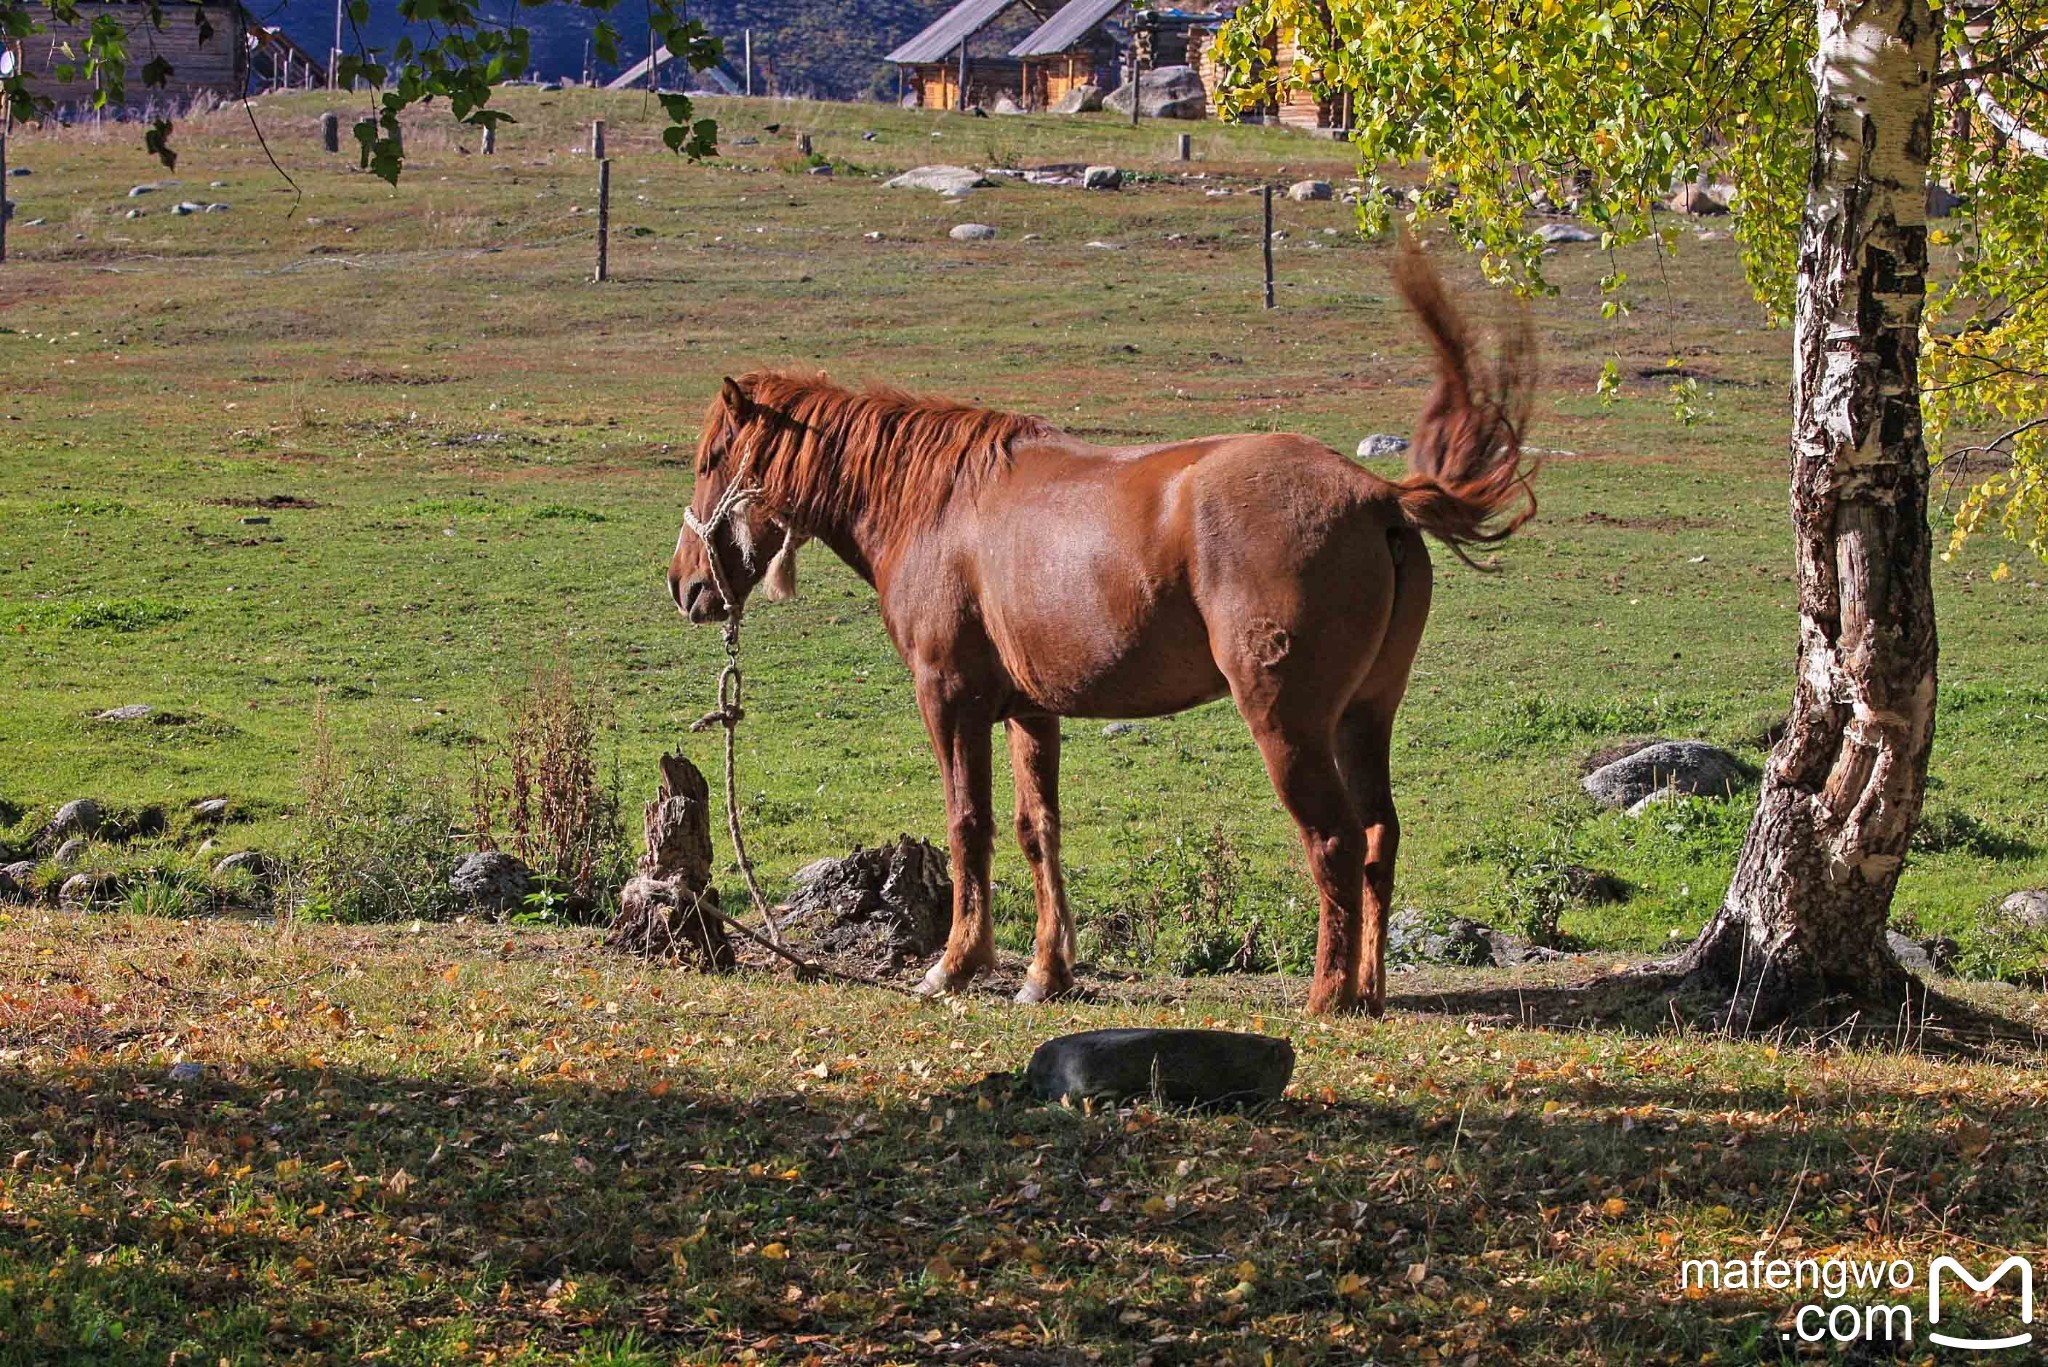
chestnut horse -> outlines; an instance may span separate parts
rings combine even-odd
[[[1535,512],[1519,438],[1528,403],[1526,322],[1504,345],[1496,373],[1478,386],[1468,332],[1435,276],[1413,251],[1395,268],[1400,291],[1434,344],[1437,378],[1415,431],[1406,478],[1390,482],[1307,437],[1253,433],[1105,450],[1032,418],[774,370],[726,380],[702,427],[691,519],[679,534],[668,577],[677,605],[693,624],[726,620],[764,580],[771,598],[792,591],[796,548],[820,540],[877,590],[882,620],[907,667],[943,774],[955,898],[949,942],[921,990],[955,990],[995,963],[990,895],[992,726],[1005,724],[1015,777],[1017,837],[1033,872],[1037,915],[1035,951],[1018,1001],[1041,1002],[1073,986],[1074,934],[1059,867],[1059,718],[1133,718],[1177,713],[1229,693],[1249,727],[1280,799],[1297,824],[1322,905],[1309,1011],[1383,1010],[1385,927],[1399,833],[1389,775],[1390,732],[1429,613],[1432,578],[1424,532],[1454,549],[1504,539]]]

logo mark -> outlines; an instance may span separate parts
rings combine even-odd
[[[2023,1346],[2033,1341],[2031,1331],[1996,1339],[1978,1339],[1950,1336],[1933,1330],[1932,1326],[1941,1320],[1942,1272],[1949,1271],[1974,1291],[1986,1295],[2013,1269],[2019,1270],[2022,1323],[2033,1324],[2033,1269],[2026,1258],[2014,1254],[1985,1277],[1979,1279],[1950,1256],[1937,1257],[1930,1265],[1928,1276],[1928,1340],[1943,1346],[1967,1350],[1988,1351]]]

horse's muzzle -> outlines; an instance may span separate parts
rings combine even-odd
[[[724,621],[729,615],[728,607],[714,586],[706,580],[699,579],[690,582],[682,588],[678,596],[679,607],[690,622],[699,625]]]

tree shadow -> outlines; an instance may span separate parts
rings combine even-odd
[[[1677,1069],[1471,1074],[1462,1092],[1408,1101],[1303,1095],[1242,1115],[1072,1109],[1036,1104],[1007,1072],[917,1100],[855,1088],[734,1095],[715,1059],[643,1088],[482,1070],[424,1076],[368,1067],[221,1069],[182,1085],[154,1070],[81,1064],[7,1078],[0,1090],[0,1144],[18,1154],[0,1209],[0,1363],[309,1360],[441,1361],[481,1351],[563,1358],[642,1348],[651,1356],[1042,1362],[1414,1358],[1424,1349],[1540,1361],[1719,1353],[1729,1360],[1778,1359],[1782,1293],[1678,1296],[1679,1259],[1715,1252],[1645,1242],[1644,1220],[1715,1243],[1761,1229],[1819,1246],[1865,1215],[1900,1236],[1921,1229],[2040,1231],[2048,1138],[2025,1096],[1921,1094],[1865,1081],[1853,1099],[1816,1099],[1785,1077],[1704,1077]],[[1957,1136],[1997,1135],[2004,1163],[1963,1164]],[[1865,1134],[1850,1108],[1886,1116],[1887,1134]]]

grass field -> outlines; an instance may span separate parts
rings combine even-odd
[[[1787,697],[1794,622],[1784,487],[1786,338],[1761,327],[1728,242],[1687,238],[1675,259],[1625,253],[1637,308],[1599,323],[1595,281],[1617,263],[1584,246],[1552,258],[1561,297],[1538,304],[1543,514],[1483,577],[1440,557],[1436,607],[1395,743],[1403,905],[1510,919],[1518,866],[1568,857],[1627,879],[1628,901],[1565,916],[1590,959],[1513,977],[1430,971],[1396,978],[1389,1024],[1304,1022],[1292,978],[1097,978],[1094,1000],[1026,1013],[982,992],[923,1007],[885,993],[657,971],[600,951],[590,930],[189,920],[0,907],[0,1362],[648,1363],[681,1360],[1743,1362],[1799,1356],[1787,1293],[1681,1294],[1683,1258],[1908,1258],[2039,1248],[2048,1232],[2038,1053],[1935,1059],[1905,1047],[1834,1051],[1575,1027],[1600,1014],[1586,974],[1693,932],[1718,898],[1748,814],[1740,798],[1633,822],[1578,795],[1580,760],[1635,733],[1705,737],[1755,760]],[[174,185],[128,128],[15,133],[17,211],[0,299],[0,840],[15,844],[68,797],[172,811],[164,844],[193,847],[192,800],[231,798],[220,847],[287,853],[300,842],[317,711],[343,753],[464,777],[535,670],[561,661],[608,700],[628,803],[652,789],[655,756],[711,703],[719,641],[681,626],[663,586],[701,409],[725,373],[794,362],[1040,413],[1108,443],[1233,430],[1300,429],[1349,452],[1363,434],[1410,429],[1427,365],[1346,205],[1283,203],[1279,310],[1259,308],[1257,182],[1348,173],[1343,147],[1276,130],[1198,128],[1192,168],[1170,162],[1172,127],[717,101],[728,158],[692,167],[664,155],[642,98],[514,91],[497,158],[427,121],[396,191],[317,151],[318,96],[260,105],[273,170],[239,108],[183,124]],[[856,578],[814,553],[800,600],[750,615],[744,814],[771,885],[818,855],[944,827],[937,783],[905,677]],[[1066,727],[1066,851],[1087,954],[1110,917],[1217,895],[1299,967],[1312,921],[1301,858],[1236,715],[1219,705],[1110,737],[1094,722]],[[1938,571],[1944,687],[1928,833],[1903,879],[1900,920],[1968,939],[1997,896],[2048,881],[2048,637],[2039,569],[1994,584],[1984,546]],[[1301,1060],[1288,1100],[1256,1116],[1076,1112],[1026,1103],[1011,1075],[1056,1030],[1143,1023],[1215,1024],[1289,1034]],[[953,206],[875,175],[923,163],[1117,162],[1134,180],[1116,195],[1007,184]],[[613,282],[591,285],[593,179],[582,130],[602,114],[615,158]],[[1026,942],[1029,880],[1006,842],[996,852],[1004,946]],[[2042,998],[1986,986],[1980,1003],[2038,1025]],[[1698,379],[1698,421],[1674,422],[1672,384]],[[790,141],[802,129],[837,173],[807,175]],[[946,239],[969,219],[1002,230],[987,246]],[[159,710],[143,723],[91,719],[132,702]],[[1624,378],[1612,404],[1592,394],[1607,359]]]
[[[718,643],[675,618],[660,577],[684,505],[697,415],[723,373],[796,362],[1044,414],[1112,443],[1228,430],[1299,429],[1349,451],[1369,431],[1407,432],[1427,376],[1414,331],[1389,298],[1386,246],[1360,242],[1343,203],[1282,204],[1281,308],[1259,309],[1257,180],[1347,173],[1342,146],[1280,130],[1197,128],[1192,168],[1170,162],[1171,129],[1106,120],[980,119],[853,106],[717,103],[729,158],[691,167],[658,150],[656,115],[641,97],[518,91],[497,158],[427,121],[396,191],[317,149],[318,96],[267,102],[256,116],[290,183],[268,164],[239,108],[186,124],[176,184],[130,199],[129,186],[166,180],[128,128],[15,134],[17,221],[0,297],[0,457],[1,797],[28,812],[83,793],[129,805],[228,795],[248,822],[236,841],[287,846],[315,699],[352,744],[375,734],[457,773],[537,660],[562,659],[613,699],[628,794],[650,787],[654,754],[707,705]],[[1561,296],[1536,307],[1546,369],[1533,441],[1549,449],[1541,517],[1486,578],[1442,558],[1437,605],[1397,736],[1403,903],[1499,919],[1515,850],[1559,847],[1634,884],[1628,903],[1569,915],[1565,929],[1596,946],[1643,949],[1692,932],[1717,898],[1745,820],[1739,804],[1708,804],[1663,824],[1595,813],[1575,791],[1578,758],[1628,733],[1704,736],[1748,755],[1787,699],[1794,617],[1783,487],[1786,337],[1761,327],[1728,243],[1688,239],[1676,258],[1628,257],[1638,309],[1605,325],[1590,302],[1606,255],[1580,246],[1552,258]],[[743,749],[750,820],[771,877],[854,843],[943,831],[934,764],[866,588],[820,552],[799,603],[759,611],[748,640],[756,684]],[[2048,876],[2048,648],[2038,570],[1995,585],[1978,551],[1939,572],[1944,690],[1928,839],[1903,881],[1899,911],[1926,930],[1965,934],[1994,898]],[[1067,851],[1082,917],[1131,895],[1129,870],[1146,859],[1237,857],[1243,896],[1301,962],[1308,919],[1300,856],[1238,719],[1225,703],[1108,739],[1092,724],[1067,727]],[[1110,159],[1139,181],[1116,195],[1008,184],[954,206],[871,175],[931,160],[1017,165]],[[591,285],[593,174],[581,147],[590,116],[606,115],[617,160],[613,283]],[[1006,944],[1028,933],[1022,858],[1000,849]],[[1673,421],[1671,362],[1703,386],[1696,425]],[[141,701],[178,724],[97,724],[92,713]],[[790,140],[802,128],[839,174],[805,175]],[[945,240],[964,218],[999,226],[993,245]],[[1591,392],[1610,356],[1627,381],[1611,406]],[[230,203],[231,212],[173,216],[185,198]]]
[[[1521,1029],[1475,975],[1445,972],[1397,981],[1397,1024],[1301,1022],[1291,983],[1141,985],[1105,1003],[1028,1013],[982,993],[930,1007],[871,991],[654,972],[595,948],[589,934],[477,927],[266,927],[29,912],[0,927],[0,1363],[579,1363],[629,1367],[676,1361],[1732,1363],[1802,1359],[1795,1306],[1834,1303],[1811,1291],[1684,1293],[1684,1259],[1909,1259],[2038,1249],[2048,1225],[2040,1069],[1873,1050],[1817,1053],[1708,1038]],[[1018,1096],[1011,1073],[1050,1030],[1156,1022],[1287,1031],[1301,1057],[1289,1099],[1255,1116],[1061,1109]],[[1926,1360],[1925,1287],[1875,1299],[1914,1306],[1915,1339],[1848,1349],[1847,1361]],[[1997,1327],[2003,1306],[1949,1295],[1941,1329]],[[1528,977],[1525,998],[1569,1011],[1573,991]]]

